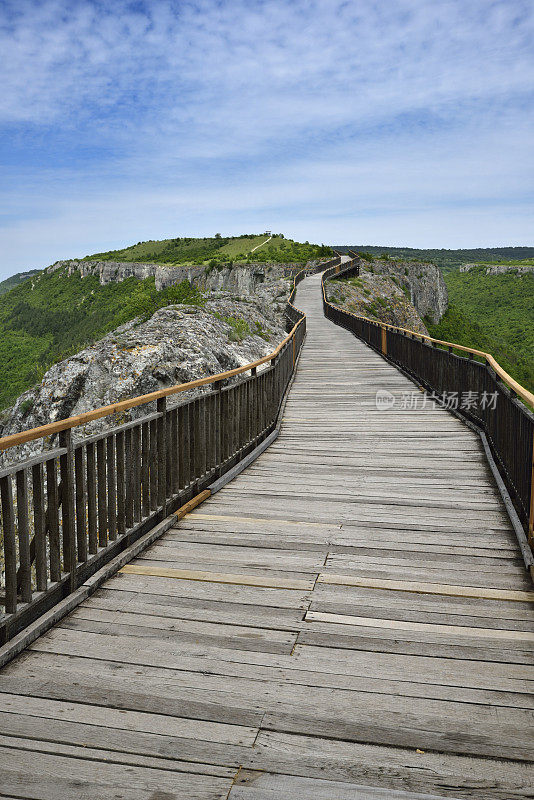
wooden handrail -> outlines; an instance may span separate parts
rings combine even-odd
[[[303,322],[305,315],[293,327],[289,333],[273,351],[260,359],[237,368],[221,373],[163,389],[115,403],[75,416],[0,438],[0,451],[58,433],[116,413],[123,412],[142,405],[205,385],[218,382],[250,370],[270,361],[278,355],[282,349],[294,336],[297,329]],[[294,276],[293,285],[293,292],[296,288],[297,278],[307,269],[305,268]],[[299,311],[289,300],[287,304],[297,311]]]
[[[490,353],[444,340],[439,340],[412,330],[395,326],[365,317],[343,309],[343,311],[353,317],[379,326],[383,328],[399,332],[416,336],[423,340],[448,347],[475,355],[484,358],[495,372],[515,393],[519,397],[528,405],[534,407],[534,394],[528,390],[516,381],[504,370]],[[324,275],[322,281],[323,296],[324,300],[331,305],[334,305],[326,298],[325,280]],[[338,275],[335,279],[339,279]]]

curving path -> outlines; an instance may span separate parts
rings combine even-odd
[[[516,540],[475,434],[445,411],[427,407],[376,409],[375,391],[385,388],[400,401],[416,387],[360,341],[322,317],[319,275],[300,284],[296,304],[308,313],[308,334],[278,440],[242,475],[192,513],[0,673],[0,798],[188,800],[415,800],[419,798],[532,798],[528,760],[532,760],[534,593],[525,576]]]

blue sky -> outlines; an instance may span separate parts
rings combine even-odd
[[[230,0],[106,2],[99,0],[0,0],[0,136],[1,158],[0,276],[147,239],[186,235],[238,234],[271,228],[299,239],[319,242],[451,247],[533,244],[534,6],[530,0],[357,0]]]

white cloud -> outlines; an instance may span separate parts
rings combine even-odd
[[[470,244],[527,242],[532,234],[518,208],[527,209],[531,174],[532,113],[526,103],[534,75],[531,41],[534,30],[534,7],[526,0],[401,0],[394,4],[332,0],[200,0],[196,3],[161,0],[133,4],[124,0],[107,5],[86,0],[4,0],[0,14],[1,81],[0,124],[12,143],[2,198],[8,213],[1,233],[5,241],[0,269],[9,272],[59,257],[166,234],[248,229],[276,220],[281,231],[302,230],[308,214],[319,239],[352,239],[354,215],[361,215],[376,241],[397,240],[415,244],[431,233],[438,245],[452,241],[451,219],[455,213],[468,237],[467,219],[472,221]]]

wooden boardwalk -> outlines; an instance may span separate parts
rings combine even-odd
[[[444,410],[430,408],[376,410],[376,389],[389,390],[399,400],[416,387],[360,341],[323,318],[318,275],[300,285],[296,302],[308,315],[308,334],[278,440],[243,474],[192,513],[0,673],[0,797],[69,800],[372,800],[430,798],[533,798],[529,761],[533,757],[534,593],[524,571],[515,537],[475,434]]]

